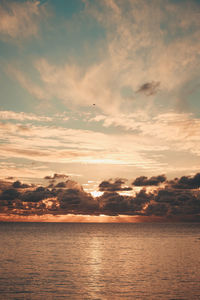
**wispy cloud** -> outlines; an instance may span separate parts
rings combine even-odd
[[[105,163],[110,164],[140,165],[143,167],[147,167],[153,164],[158,167],[159,163],[152,159],[148,158],[141,153],[141,149],[150,149],[148,144],[144,145],[141,141],[140,145],[139,143],[133,144],[133,137],[130,135],[120,136],[113,134],[108,134],[87,130],[69,129],[61,127],[47,126],[38,126],[28,125],[24,126],[20,124],[6,123],[0,123],[0,128],[1,136],[4,141],[0,150],[2,157],[23,157],[40,161],[69,162]],[[137,136],[135,141],[138,141]],[[151,151],[153,148],[152,144]]]
[[[50,117],[45,116],[41,116],[31,113],[20,112],[8,111],[0,111],[0,116],[1,120],[9,120],[26,121],[41,121],[48,122],[52,120],[52,118]]]
[[[195,1],[183,1],[111,0],[93,1],[85,0],[81,10],[71,13],[65,18],[59,16],[59,10],[55,9],[50,28],[41,24],[48,14],[48,3],[44,4],[37,1],[2,2],[0,6],[0,36],[4,44],[3,60],[5,87],[2,91],[5,93],[4,102],[8,101],[8,108],[5,102],[0,113],[1,155],[3,160],[34,162],[44,167],[51,163],[55,165],[78,164],[82,172],[82,166],[108,167],[114,169],[123,167],[124,173],[115,175],[129,177],[132,169],[139,177],[144,170],[145,176],[177,171],[190,173],[197,170],[200,152],[200,123],[198,113],[199,66],[200,42],[200,5]],[[35,39],[24,45],[22,51],[14,54],[9,40],[19,40],[39,36],[41,26],[42,39]],[[73,25],[77,20],[84,40],[77,46],[77,37]],[[14,107],[18,111],[20,107],[24,107],[24,111],[38,111],[42,114],[8,111]],[[92,46],[93,37],[97,38],[100,31],[101,37],[97,48]],[[25,174],[36,174],[36,169],[21,168]],[[116,182],[107,180],[108,189],[115,186]],[[91,22],[92,32],[86,32],[87,22]],[[51,173],[63,171],[52,167]],[[1,168],[8,174],[9,165]],[[59,4],[52,2],[51,11]],[[9,90],[11,78],[14,90]],[[38,169],[43,176],[48,168],[42,171]],[[9,168],[14,171],[15,165]],[[11,50],[6,53],[5,49]]]
[[[18,2],[14,1],[3,1],[0,6],[0,36],[4,38],[8,37],[12,39],[18,38],[19,39],[37,35],[39,30],[39,23],[42,19],[48,15],[46,5],[41,5],[39,1],[35,0],[33,1]]]
[[[108,48],[110,57],[108,63],[113,72],[115,66],[115,74],[120,74],[120,84],[130,84],[134,91],[136,86],[142,86],[145,82],[158,81],[161,83],[162,89],[171,90],[184,83],[187,78],[192,76],[198,72],[197,65],[199,49],[199,42],[196,38],[200,30],[200,25],[196,18],[199,13],[199,6],[195,2],[176,4],[169,3],[168,1],[128,1],[122,1],[103,1],[97,5],[97,2],[92,2],[87,1],[87,9],[88,13],[94,16],[108,31]],[[181,36],[177,33],[184,27],[184,32]],[[174,38],[172,34],[172,27],[174,32]],[[173,17],[170,17],[173,11]]]
[[[52,99],[56,98],[61,101],[68,107],[90,107],[94,102],[98,109],[111,115],[115,115],[122,112],[127,113],[141,108],[149,113],[153,111],[155,115],[158,109],[154,101],[158,91],[160,95],[160,104],[167,100],[172,108],[176,106],[175,101],[179,100],[181,106],[180,94],[185,84],[197,77],[198,73],[200,42],[198,38],[200,31],[200,25],[198,21],[194,21],[199,11],[199,6],[192,2],[189,6],[187,1],[179,5],[161,1],[131,1],[127,0],[122,2],[114,1],[85,1],[85,16],[94,18],[106,30],[106,35],[104,56],[101,56],[97,62],[82,67],[77,63],[66,60],[65,64],[59,65],[44,57],[37,59],[33,62],[33,67],[39,72],[40,82],[36,84],[33,79],[18,68],[9,66],[10,72],[20,83],[26,89],[38,99]],[[132,91],[127,100],[126,93],[126,87]],[[147,103],[146,95],[152,95]],[[173,11],[173,18],[169,17]],[[174,31],[173,37],[172,27]]]
[[[168,113],[159,115],[155,118],[144,121],[139,119],[128,119],[124,117],[120,120],[107,117],[106,120],[111,125],[131,126],[134,127],[123,135],[99,132],[91,130],[73,129],[56,126],[41,126],[29,124],[18,123],[14,124],[10,122],[5,123],[1,122],[0,125],[1,136],[3,143],[1,147],[1,155],[4,157],[18,157],[36,160],[46,162],[50,160],[54,162],[80,162],[91,163],[133,165],[144,168],[161,168],[165,160],[160,160],[160,154],[168,151],[179,152],[184,151],[196,155],[200,155],[199,132],[199,120],[191,117],[191,115],[187,114]],[[95,117],[91,122],[95,122]],[[97,121],[99,120],[97,115]]]
[[[29,77],[16,67],[13,65],[11,65],[9,64],[6,69],[6,71],[10,76],[15,78],[20,84],[23,88],[25,88],[28,92],[36,97],[36,99],[49,99],[49,97],[45,90],[38,85],[33,82],[33,81],[29,79]]]
[[[199,149],[200,149],[199,138],[200,122],[198,118],[195,118],[193,114],[189,113],[178,113],[173,111],[165,113],[161,113],[154,117],[149,116],[146,112],[138,111],[138,113],[126,115],[121,114],[115,117],[114,116],[98,115],[88,120],[91,122],[102,122],[102,125],[106,127],[114,126],[115,127],[121,127],[128,131],[132,132],[132,135],[138,137],[145,145],[145,138],[148,143],[150,148],[151,142],[154,141],[154,151],[158,146],[158,149],[163,150],[175,149],[181,151],[189,151],[198,155],[200,154]]]

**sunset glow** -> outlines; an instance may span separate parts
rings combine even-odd
[[[25,299],[29,300],[64,299],[135,300],[200,299],[200,253],[199,249],[200,235],[200,0],[0,0],[0,253],[0,300]]]
[[[199,1],[145,1],[94,0],[52,1],[9,0],[0,3],[0,61],[1,67],[0,88],[1,92],[0,121],[0,220],[62,220],[81,220],[88,222],[134,222],[143,218],[184,219],[198,219],[200,214],[199,202],[200,113],[199,57],[200,39],[200,24],[197,17],[200,10]]]
[[[1,221],[24,222],[37,222],[70,223],[130,223],[151,222],[162,222],[163,220],[164,219],[158,217],[148,218],[136,216],[126,216],[122,215],[116,216],[101,215],[97,216],[87,215],[62,215],[54,216],[50,215],[38,216],[20,216],[12,215],[8,216],[2,214],[1,219]]]

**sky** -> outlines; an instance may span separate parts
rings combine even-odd
[[[78,220],[84,215],[93,220],[119,220],[123,214],[125,219],[129,216],[131,221],[144,217],[171,218],[177,217],[195,219],[200,215],[199,194],[200,180],[198,176],[200,156],[200,37],[200,1],[194,0],[97,0],[63,0],[19,1],[0,0],[0,171],[1,176],[0,187],[0,219],[33,218],[53,219],[52,215],[63,220],[72,216]],[[74,205],[67,205],[74,196]],[[25,198],[27,193],[34,198]],[[54,206],[54,213],[48,208]],[[43,187],[46,191],[36,190]]]

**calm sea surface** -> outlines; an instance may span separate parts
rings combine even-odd
[[[60,223],[0,223],[0,299],[110,299],[189,299],[200,299],[200,224],[82,224]]]

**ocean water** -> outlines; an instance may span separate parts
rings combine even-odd
[[[157,224],[150,223],[142,224],[105,224],[61,223],[0,223],[0,299],[110,299],[185,299],[189,300],[200,299],[200,224]]]

